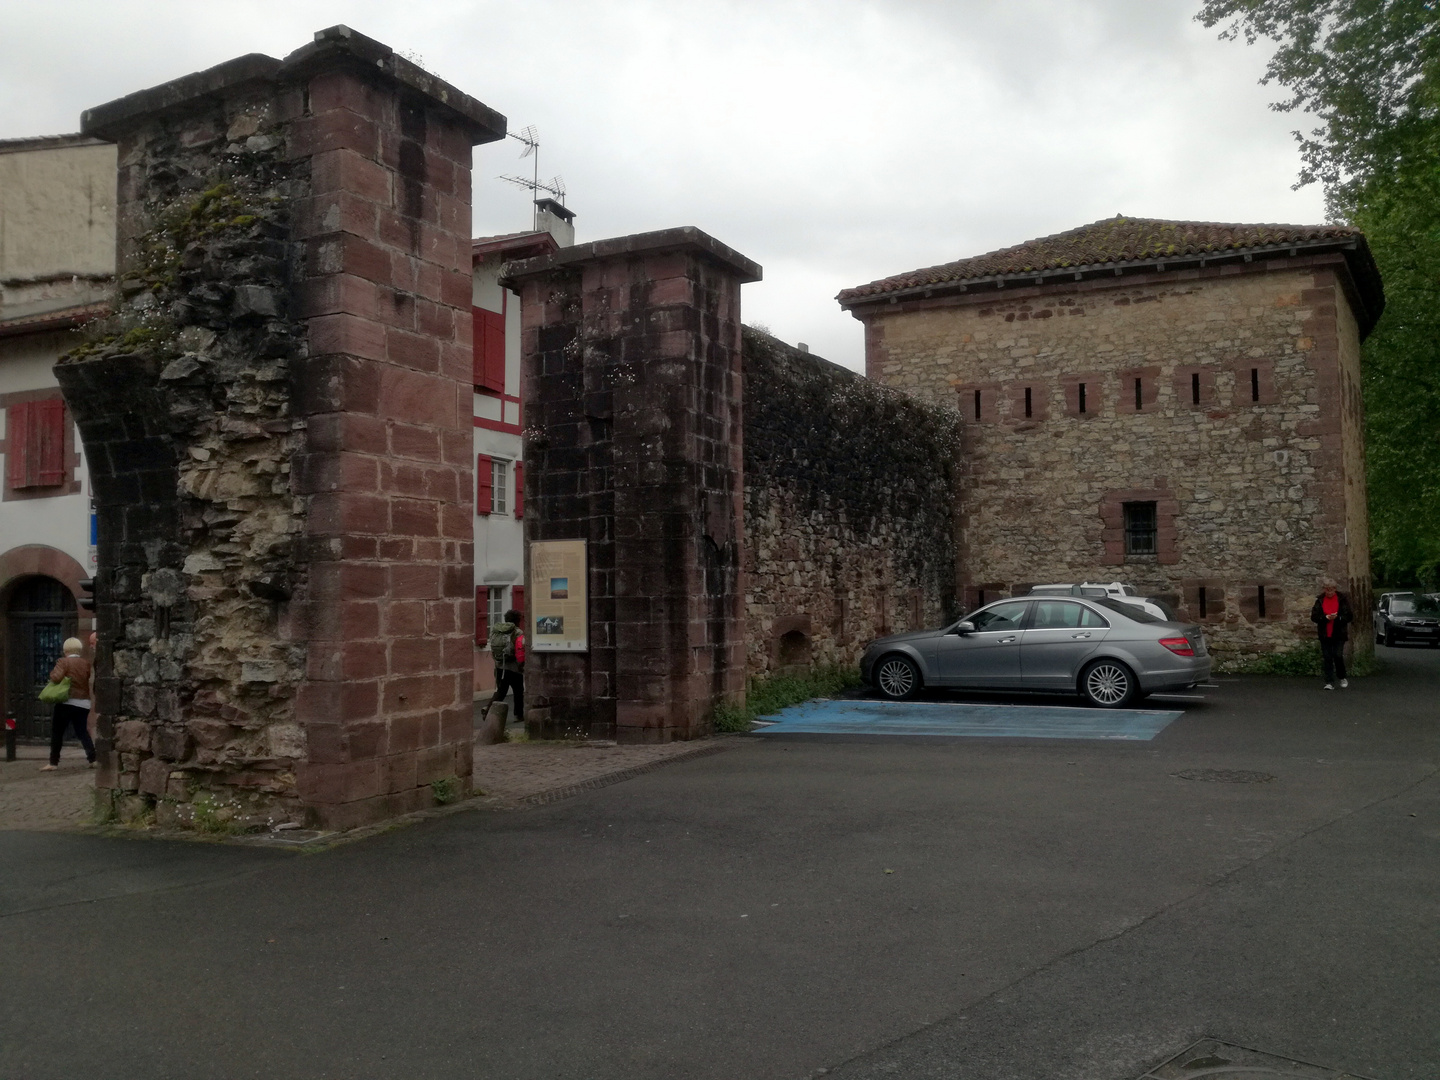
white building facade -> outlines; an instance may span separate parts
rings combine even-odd
[[[115,254],[116,147],[80,135],[0,141],[0,461],[0,619],[0,714],[15,721],[20,736],[47,735],[50,709],[35,700],[66,637],[89,632],[91,619],[77,606],[95,566],[89,484],[78,434],[52,371],[57,358],[74,344],[73,328],[107,311]]]

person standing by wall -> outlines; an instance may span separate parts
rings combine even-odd
[[[49,763],[42,767],[42,771],[51,771],[58,768],[62,745],[67,729],[73,728],[84,750],[89,766],[95,766],[96,752],[88,730],[90,702],[91,663],[82,657],[83,645],[78,638],[68,638],[63,644],[63,656],[55,663],[48,681],[58,684],[68,677],[70,681],[69,699],[54,705]]]
[[[502,701],[507,691],[514,691],[514,719],[523,719],[525,640],[521,612],[513,609],[505,613],[503,622],[499,623],[490,631],[489,643],[496,665],[496,687],[492,702]]]
[[[1321,581],[1322,590],[1312,608],[1311,619],[1316,624],[1322,654],[1324,689],[1332,691],[1337,677],[1341,688],[1349,687],[1344,658],[1344,649],[1348,636],[1348,626],[1353,620],[1353,613],[1348,597],[1337,589],[1337,583],[1329,577]]]

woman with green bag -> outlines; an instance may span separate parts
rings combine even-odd
[[[51,671],[48,686],[41,693],[41,701],[53,700],[63,693],[65,697],[55,703],[52,721],[51,743],[49,764],[42,767],[42,771],[51,771],[58,767],[61,749],[67,728],[73,728],[85,752],[88,763],[93,767],[96,759],[95,749],[87,729],[87,722],[91,704],[90,697],[91,664],[81,656],[84,647],[78,638],[68,638],[63,645],[63,655]]]

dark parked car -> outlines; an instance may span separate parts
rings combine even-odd
[[[1211,663],[1200,626],[1160,620],[1134,605],[1108,598],[1039,596],[1001,600],[985,606],[946,628],[888,636],[870,643],[861,659],[861,679],[885,698],[896,700],[912,697],[922,686],[1077,693],[1096,707],[1120,708],[1150,693],[1189,688],[1209,678]]]
[[[1410,592],[1380,594],[1374,620],[1376,640],[1390,647],[1401,641],[1425,641],[1432,647],[1440,647],[1440,602],[1428,595]]]

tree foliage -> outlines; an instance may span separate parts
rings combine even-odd
[[[1206,26],[1222,26],[1222,38],[1272,41],[1277,46],[1261,82],[1283,85],[1291,96],[1271,106],[1280,112],[1304,111],[1319,122],[1308,132],[1296,132],[1303,160],[1298,184],[1323,183],[1330,214],[1364,230],[1386,285],[1386,311],[1363,348],[1371,543],[1377,575],[1389,582],[1433,581],[1440,572],[1440,0],[1206,0],[1197,18]]]

